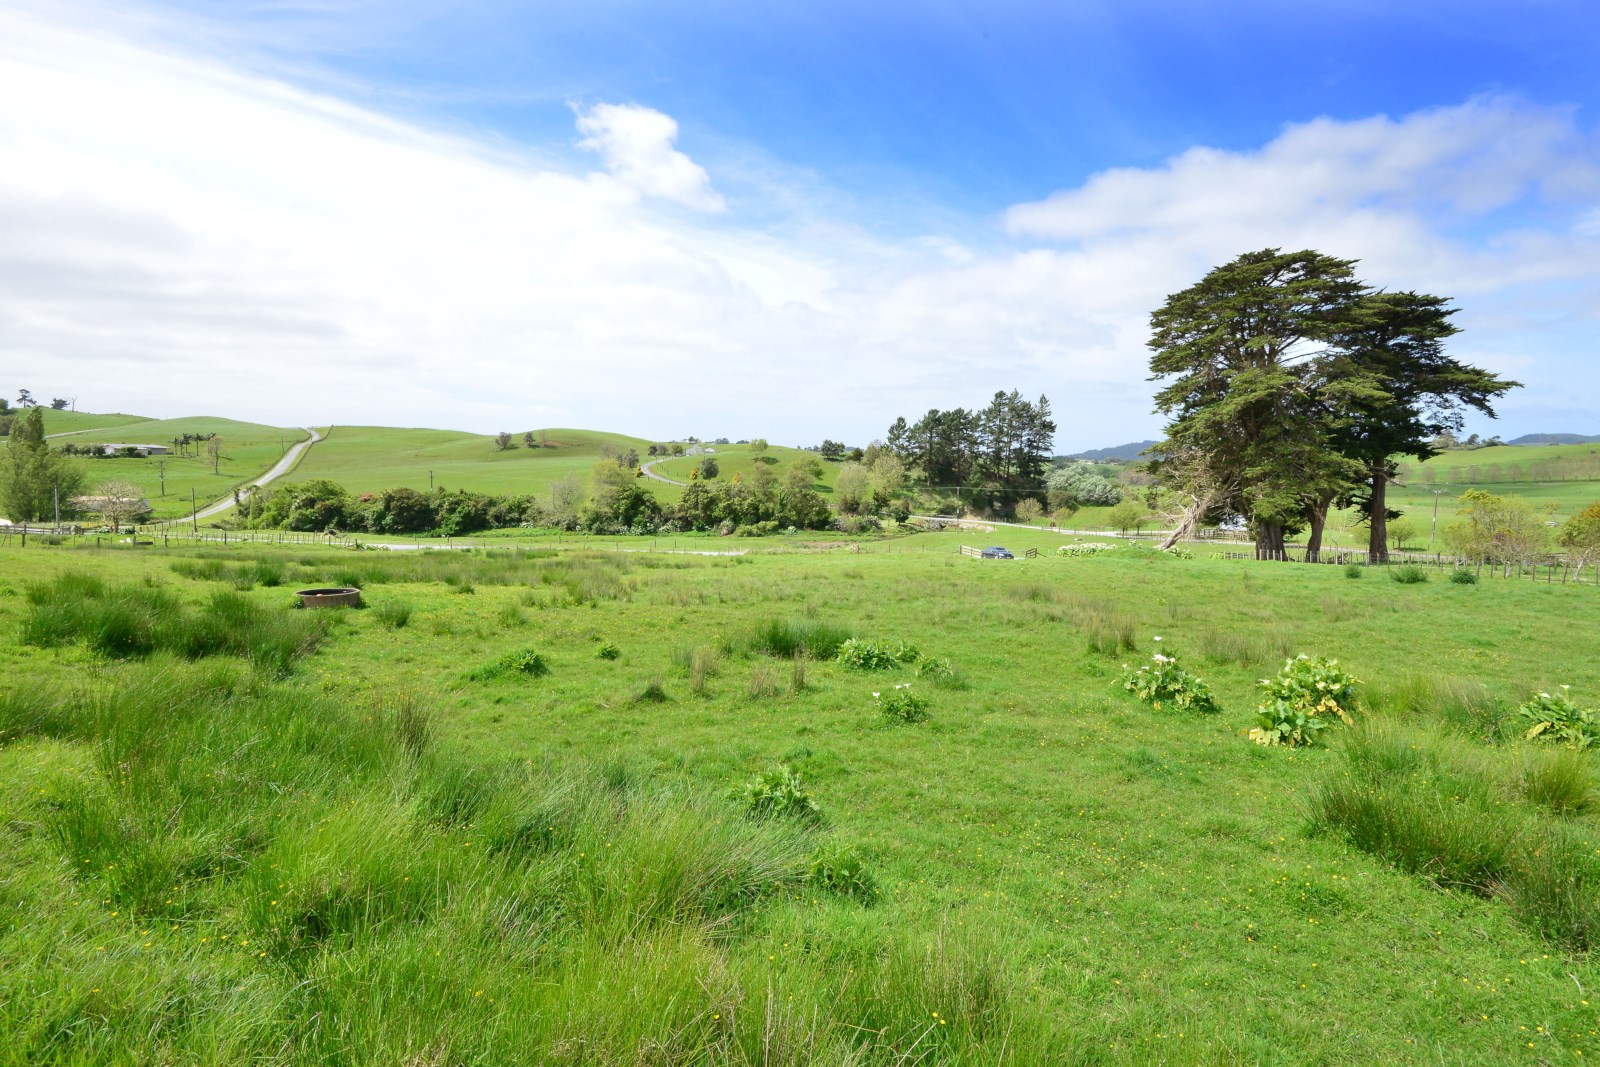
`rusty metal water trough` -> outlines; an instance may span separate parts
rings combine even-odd
[[[296,592],[302,608],[319,608],[352,607],[358,606],[361,601],[360,589],[348,587],[327,587],[300,590]]]

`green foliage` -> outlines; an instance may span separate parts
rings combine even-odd
[[[1135,635],[1138,623],[1137,619],[1129,613],[1113,611],[1093,611],[1086,613],[1083,623],[1087,647],[1091,652],[1107,655],[1116,655],[1135,649]]]
[[[929,681],[938,688],[954,690],[966,688],[966,680],[949,659],[941,657],[924,657],[917,662],[916,675]]]
[[[49,648],[79,641],[95,653],[117,659],[144,657],[160,650],[192,660],[217,655],[239,656],[268,671],[287,672],[296,661],[313,652],[329,632],[327,615],[269,609],[237,593],[218,591],[200,608],[190,608],[159,587],[140,585],[115,586],[67,571],[50,582],[30,584],[27,591],[30,607],[20,630],[23,643]]]
[[[1309,657],[1303,654],[1287,661],[1277,676],[1259,682],[1267,696],[1257,711],[1258,725],[1249,731],[1250,739],[1261,745],[1294,747],[1315,744],[1319,733],[1335,720],[1351,725],[1356,679],[1339,668],[1336,660]]]
[[[413,608],[408,602],[397,600],[384,600],[372,609],[372,615],[380,624],[390,629],[397,630],[405,627],[409,622],[413,613]]]
[[[873,698],[886,721],[892,724],[918,724],[926,721],[929,717],[930,701],[911,692],[911,683],[903,683],[895,686],[893,690],[872,693]]]
[[[1592,805],[1592,786],[1585,758],[1576,753],[1554,753],[1567,758],[1521,762],[1513,752],[1498,756],[1437,734],[1371,726],[1351,732],[1342,763],[1314,789],[1308,812],[1313,831],[1332,834],[1400,868],[1423,876],[1441,886],[1504,900],[1523,923],[1554,942],[1581,951],[1591,947],[1600,933],[1600,872],[1590,832],[1573,825],[1573,817]]]
[[[1594,502],[1572,515],[1563,523],[1556,536],[1557,543],[1564,549],[1570,561],[1576,565],[1580,574],[1583,567],[1600,559],[1600,502]]]
[[[1520,794],[1527,800],[1562,816],[1581,816],[1594,809],[1596,800],[1594,778],[1588,756],[1580,750],[1563,748],[1532,753],[1527,758],[1518,784]]]
[[[1360,563],[1346,563],[1343,569],[1344,576],[1348,579],[1360,579],[1364,573],[1365,569]]]
[[[856,848],[845,845],[831,844],[819,848],[809,863],[806,876],[807,883],[821,890],[856,900],[869,906],[879,899],[880,887]]]
[[[787,764],[779,764],[752,775],[734,795],[743,803],[747,815],[753,818],[793,818],[806,823],[821,822],[822,811],[798,773]]]
[[[1463,735],[1493,742],[1501,739],[1508,710],[1482,683],[1438,673],[1411,673],[1370,692],[1366,700],[1380,711],[1412,721],[1426,716],[1446,724]]]
[[[1542,519],[1527,500],[1514,496],[1500,496],[1477,489],[1469,489],[1459,498],[1456,521],[1444,530],[1445,539],[1454,549],[1469,560],[1482,563],[1503,563],[1527,560],[1545,549],[1549,535]]]
[[[1421,584],[1428,582],[1428,576],[1426,572],[1421,566],[1413,564],[1406,564],[1387,567],[1389,579],[1399,584]]]
[[[607,642],[598,647],[596,654],[598,658],[604,660],[615,660],[619,658],[621,654],[620,649],[613,643]]]
[[[1067,557],[1079,557],[1095,555],[1104,552],[1113,551],[1118,547],[1109,543],[1097,542],[1080,542],[1058,546],[1056,555]]]
[[[1562,685],[1559,693],[1539,692],[1519,707],[1516,714],[1531,723],[1524,735],[1525,739],[1555,742],[1577,750],[1585,750],[1600,741],[1600,722],[1591,711],[1579,707],[1568,697],[1569,686]]]
[[[1180,667],[1177,657],[1154,653],[1150,663],[1135,667],[1126,663],[1118,684],[1158,710],[1168,706],[1205,713],[1214,713],[1220,710],[1206,684],[1198,677]]]
[[[530,647],[506,652],[495,660],[473,671],[469,676],[475,681],[485,681],[505,677],[537,678],[549,674],[549,665],[541,654]]]
[[[900,665],[900,660],[896,654],[897,650],[886,643],[868,639],[851,637],[838,646],[837,659],[847,669],[861,671],[875,671],[892,669]]]
[[[1476,573],[1463,567],[1459,567],[1452,570],[1448,579],[1452,584],[1463,585],[1472,585],[1477,584],[1479,580]]]
[[[74,461],[51,449],[44,432],[42,410],[35,405],[16,418],[0,452],[0,514],[19,524],[35,522],[53,516],[58,492],[63,516],[71,514],[71,500],[82,493],[86,479],[82,470]]]
[[[1077,460],[1052,470],[1046,480],[1049,502],[1053,508],[1116,505],[1123,500],[1123,490],[1113,479],[1110,468],[1087,461]]]
[[[1128,497],[1112,507],[1108,515],[1109,523],[1120,532],[1139,531],[1151,520],[1151,513],[1141,502]]]
[[[670,699],[661,680],[657,678],[651,678],[633,695],[632,702],[638,704],[660,704],[667,703]]]
[[[745,636],[743,646],[749,650],[781,658],[791,658],[800,652],[814,659],[831,659],[852,636],[847,628],[813,620],[768,618],[758,621]]]

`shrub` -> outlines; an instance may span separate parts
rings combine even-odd
[[[1406,564],[1388,568],[1389,577],[1393,581],[1400,584],[1417,584],[1426,583],[1429,579],[1423,568],[1414,564]]]
[[[893,724],[916,724],[926,721],[929,717],[928,713],[929,701],[911,692],[909,683],[904,683],[887,692],[874,692],[873,696],[886,720]]]
[[[1088,651],[1109,655],[1114,655],[1135,649],[1136,618],[1127,613],[1096,611],[1083,620]]]
[[[1212,627],[1201,632],[1198,641],[1200,655],[1209,662],[1233,662],[1245,666],[1261,665],[1286,657],[1292,653],[1292,637],[1281,629],[1264,631],[1255,627],[1242,634]]]
[[[1600,741],[1600,724],[1590,711],[1580,708],[1567,697],[1568,686],[1562,685],[1558,696],[1542,691],[1518,708],[1518,715],[1532,723],[1524,735],[1528,740],[1539,739],[1555,741],[1577,750],[1584,750]]]
[[[1456,568],[1451,573],[1448,580],[1453,584],[1464,585],[1478,584],[1479,579],[1476,573],[1465,568]]]
[[[1120,680],[1122,688],[1131,692],[1158,710],[1166,704],[1206,713],[1213,713],[1219,710],[1208,688],[1203,681],[1193,674],[1181,668],[1176,657],[1156,653],[1152,657],[1152,662],[1135,668],[1126,664]]]
[[[374,618],[382,625],[391,629],[397,629],[404,628],[409,622],[414,609],[408,604],[401,601],[385,601],[374,608],[372,613]]]
[[[1465,679],[1428,673],[1407,675],[1368,695],[1369,704],[1406,717],[1434,716],[1445,721],[1462,733],[1493,741],[1501,738],[1502,723],[1509,711],[1483,684]]]
[[[778,764],[751,777],[736,792],[736,796],[743,802],[747,815],[753,818],[789,817],[810,823],[819,822],[823,813],[798,773],[786,764]]]
[[[1590,947],[1600,926],[1600,870],[1588,829],[1557,817],[1580,812],[1589,805],[1591,788],[1585,755],[1564,751],[1536,754],[1531,761],[1438,734],[1395,728],[1379,722],[1350,732],[1342,765],[1314,789],[1308,811],[1312,830],[1334,832],[1352,845],[1444,887],[1466,889],[1481,896],[1506,900],[1518,919],[1547,938],[1581,951]]]
[[[549,673],[549,667],[543,656],[532,649],[522,649],[507,652],[491,663],[479,668],[470,675],[474,680],[484,681],[510,675],[529,677],[540,677]]]
[[[660,679],[652,678],[633,696],[633,703],[652,703],[656,704],[665,703],[670,699]]]
[[[925,657],[918,662],[916,672],[918,677],[927,679],[940,688],[954,689],[963,688],[965,683],[961,676],[949,659],[938,657]]]
[[[825,659],[833,657],[851,636],[847,629],[829,624],[810,620],[792,620],[766,619],[757,623],[747,635],[743,645],[750,650],[782,658],[790,658],[798,652],[803,652],[812,658]]]
[[[1517,784],[1518,790],[1524,798],[1562,816],[1582,815],[1594,807],[1594,785],[1586,754],[1577,751],[1558,749],[1537,753],[1526,760]]]
[[[895,653],[887,644],[867,639],[851,638],[840,645],[837,652],[837,660],[848,669],[866,671],[887,670],[896,667],[900,662]]]
[[[1352,562],[1345,564],[1343,570],[1344,576],[1348,579],[1360,579],[1364,573],[1364,567],[1360,564]]]
[[[597,650],[596,657],[605,660],[617,660],[620,656],[620,649],[613,643],[608,642],[601,645]]]
[[[869,905],[879,898],[879,887],[857,851],[851,846],[833,845],[820,848],[809,863],[806,878],[807,882],[820,889],[853,899]]]
[[[766,699],[777,696],[781,690],[777,670],[771,662],[763,660],[756,663],[749,680],[747,688],[747,694],[750,700]]]
[[[1076,557],[1089,556],[1108,551],[1114,550],[1117,546],[1108,543],[1096,542],[1084,542],[1058,546],[1056,555],[1066,557]]]
[[[1250,730],[1249,737],[1258,744],[1294,747],[1314,744],[1318,733],[1336,718],[1348,724],[1352,723],[1353,690],[1358,680],[1338,668],[1337,661],[1300,656],[1287,662],[1276,677],[1261,680],[1260,684],[1267,692],[1267,698],[1258,708],[1258,725]]]
[[[896,643],[891,652],[894,659],[902,664],[913,664],[922,658],[921,653],[916,647],[902,640]]]
[[[713,646],[699,646],[691,651],[688,669],[688,674],[691,692],[697,695],[705,695],[708,678],[716,675],[720,669],[721,659],[721,652]]]

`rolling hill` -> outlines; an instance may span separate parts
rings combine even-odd
[[[338,482],[355,495],[401,487],[427,490],[431,485],[489,493],[530,495],[541,493],[571,472],[585,480],[603,445],[646,452],[649,441],[620,434],[564,428],[531,431],[537,445],[532,450],[523,446],[523,432],[513,434],[514,448],[498,450],[493,436],[446,430],[360,426],[336,426],[326,429],[326,439],[310,449],[290,480],[325,478]]]

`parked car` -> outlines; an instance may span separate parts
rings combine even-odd
[[[1005,548],[1000,546],[991,546],[982,550],[981,556],[985,559],[999,559],[1010,560],[1015,558],[1012,553]]]

